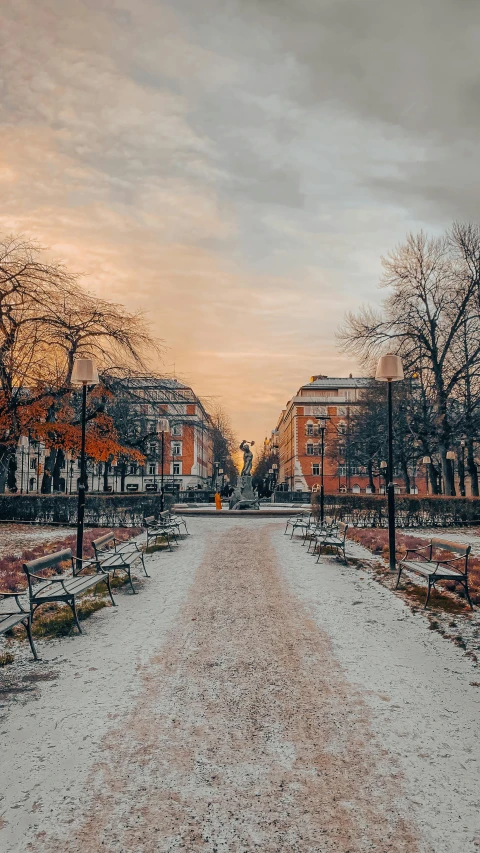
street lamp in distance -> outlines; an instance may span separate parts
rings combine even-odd
[[[157,422],[157,435],[160,434],[161,436],[161,512],[165,511],[164,510],[164,438],[165,432],[169,432],[170,426],[169,422],[167,418],[160,418]]]
[[[328,417],[327,415],[317,417],[318,426],[321,436],[321,474],[320,497],[320,522],[323,526],[324,518],[324,467],[325,445],[325,433]]]
[[[78,358],[74,362],[71,379],[71,384],[82,386],[81,440],[81,454],[80,477],[78,489],[77,532],[76,552],[77,570],[81,568],[81,561],[83,557],[83,541],[86,485],[86,457],[85,450],[86,428],[86,411],[87,387],[98,384],[99,380],[97,369],[93,360],[86,358]]]
[[[392,382],[404,380],[402,360],[399,356],[389,353],[379,358],[375,379],[387,382],[388,428],[388,473],[387,496],[389,540],[389,566],[391,571],[396,571],[395,546],[395,503],[393,477],[393,420],[392,397]]]

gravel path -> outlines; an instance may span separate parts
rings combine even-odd
[[[361,591],[368,608],[354,608],[358,576],[329,559],[316,566],[299,545],[283,537],[279,521],[198,519],[191,522],[194,535],[186,539],[174,555],[158,554],[148,558],[152,578],[137,597],[122,596],[118,611],[104,611],[88,621],[88,636],[52,644],[67,657],[47,662],[56,665],[60,679],[53,685],[41,685],[37,700],[21,702],[1,727],[7,743],[14,733],[15,747],[6,754],[17,774],[28,760],[30,770],[18,783],[20,803],[9,788],[5,793],[0,849],[41,853],[149,853],[181,850],[206,853],[294,852],[303,853],[466,853],[477,849],[473,827],[451,825],[451,814],[438,834],[429,825],[428,814],[397,740],[384,737],[391,721],[378,719],[377,704],[391,701],[388,695],[371,702],[375,650],[368,650],[369,618],[374,611],[380,618],[379,638],[385,643],[384,623],[391,619],[393,642],[400,631],[411,642],[408,619],[398,625],[402,602],[372,581]],[[437,637],[432,644],[445,643],[467,688],[470,670],[458,651]],[[352,675],[350,670],[357,630],[367,641]],[[442,669],[441,679],[433,674],[426,692],[451,689]],[[436,777],[433,769],[424,783],[441,795],[444,765]],[[380,681],[394,681],[396,659],[392,653]],[[456,794],[470,816],[471,804],[455,774]],[[460,708],[459,725],[474,719],[474,704]],[[424,648],[419,647],[418,668],[414,656],[409,664],[419,680],[422,673]],[[478,763],[466,771],[467,784],[478,782]],[[24,825],[20,834],[15,827],[15,810],[20,804]],[[334,610],[349,588],[347,611]],[[425,624],[418,624],[420,640],[431,635]],[[59,734],[67,741],[57,760]],[[329,591],[324,608],[321,591],[327,582]],[[436,734],[444,737],[444,722],[440,720]],[[422,705],[411,710],[421,722]],[[438,645],[436,661],[440,665],[442,648]]]

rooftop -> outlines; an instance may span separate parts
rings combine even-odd
[[[300,389],[324,389],[326,390],[340,388],[350,388],[365,387],[371,382],[371,378],[367,377],[333,377],[320,376],[316,377],[312,377],[310,382],[304,384]]]

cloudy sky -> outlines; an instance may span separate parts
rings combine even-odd
[[[454,219],[479,219],[480,5],[476,0],[244,0],[0,0],[0,231],[28,233],[85,276],[87,287],[101,295],[145,311],[166,348],[163,367],[190,381],[198,392],[223,402],[240,437],[261,439],[273,428],[284,401],[313,373],[345,376],[357,366],[335,349],[334,332],[346,309],[379,300],[380,257],[412,230],[440,231]]]

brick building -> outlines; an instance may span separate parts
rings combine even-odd
[[[365,493],[370,491],[366,469],[353,464],[349,447],[349,424],[353,409],[361,405],[362,391],[371,380],[364,378],[332,378],[318,374],[299,389],[296,395],[289,400],[281,414],[271,439],[278,448],[280,469],[279,484],[289,491],[310,491],[318,488],[321,481],[321,432],[318,426],[318,417],[327,417],[324,439],[325,443],[324,481],[326,493],[342,492]],[[376,485],[377,491],[383,491],[385,481],[378,478]],[[401,479],[395,477],[396,491],[403,491]]]
[[[116,460],[108,465],[87,460],[88,490],[101,493],[105,488],[112,492],[121,491],[122,481],[126,492],[160,491],[162,468],[161,434],[157,432],[162,418],[169,420],[169,431],[163,434],[163,473],[164,485],[167,490],[191,488],[210,485],[213,469],[212,426],[210,418],[203,405],[192,389],[176,379],[145,377],[129,381],[130,387],[128,420],[133,436],[137,439],[148,435],[148,439],[141,446],[146,456],[144,465]],[[26,493],[40,490],[46,458],[49,452],[43,443],[22,436],[17,449],[16,470],[17,491]],[[81,461],[67,453],[61,466],[60,490],[69,493],[76,493]]]

